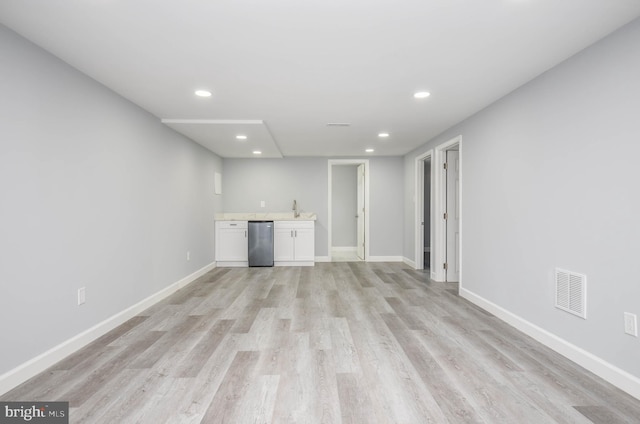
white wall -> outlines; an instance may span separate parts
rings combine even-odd
[[[636,21],[549,71],[405,157],[405,257],[413,257],[414,211],[412,200],[414,159],[421,153],[458,135],[462,135],[462,288],[483,299],[636,377],[640,377],[640,339],[623,334],[623,311],[640,314],[640,282],[637,273],[640,199],[636,183],[640,180],[640,77],[640,20]],[[583,320],[554,308],[553,269],[559,267],[586,274],[588,278],[588,320]]]
[[[317,213],[315,240],[315,256],[327,256],[327,224],[328,220],[327,201],[327,180],[326,159],[318,158],[251,159],[235,159],[223,158],[224,171],[222,181],[225,199],[224,212],[292,212],[293,201],[296,200],[300,211]],[[263,199],[266,205],[263,209],[259,204]]]
[[[0,354],[0,375],[116,314],[212,262],[214,257],[213,215],[222,209],[222,199],[213,195],[214,172],[223,166],[220,158],[162,125],[159,120],[0,25],[0,49],[3,58],[0,73],[0,330],[3,339]],[[86,304],[77,307],[77,288],[86,287]],[[186,250],[191,251],[191,261],[186,261]]]
[[[224,159],[223,192],[225,197],[224,212],[287,212],[291,210],[293,199],[297,199],[300,209],[317,214],[315,250],[317,256],[329,256],[328,247],[328,158],[307,158],[294,157],[281,159]],[[402,188],[404,183],[403,174],[403,159],[399,157],[370,157],[369,161],[370,167],[370,225],[371,231],[370,256],[390,256],[401,257],[402,253],[403,220],[402,211],[403,207]],[[260,208],[260,200],[266,200],[266,208]]]
[[[334,165],[332,171],[332,247],[356,247],[357,243],[357,165]]]
[[[383,158],[370,158],[370,208],[369,212],[370,228],[370,255],[380,257],[393,257],[402,258],[402,249],[403,237],[402,230],[404,221],[403,216],[403,203],[402,188],[404,184],[403,167],[403,159],[399,157],[387,157]]]

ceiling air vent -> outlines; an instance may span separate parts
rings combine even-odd
[[[555,306],[560,309],[580,317],[586,320],[586,275],[580,274],[573,272],[556,268],[555,272],[556,292],[556,301]]]
[[[331,122],[326,124],[327,127],[349,127],[351,124],[352,123],[342,122]]]

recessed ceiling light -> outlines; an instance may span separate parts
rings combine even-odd
[[[262,153],[262,152],[258,150],[254,150],[253,153],[255,155],[261,155]]]
[[[205,90],[196,90],[194,94],[200,97],[209,97],[213,94],[209,91]]]
[[[247,138],[247,136],[245,135],[238,135],[237,134],[236,139],[241,140],[246,140]]]
[[[374,152],[374,149],[370,148],[369,148],[365,150],[365,152],[370,153]]]
[[[378,137],[382,138],[386,138],[389,137],[389,133],[381,132],[383,133],[379,133],[378,136]]]
[[[420,99],[429,97],[430,95],[430,93],[425,91],[419,91],[421,92],[417,92],[414,94],[414,98]]]

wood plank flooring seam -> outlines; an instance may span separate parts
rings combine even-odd
[[[326,423],[420,424],[431,423],[541,424],[640,423],[640,402],[457,295],[458,284],[433,282],[427,272],[417,271],[401,263],[318,263],[315,267],[215,268],[200,278],[2,397],[1,400],[70,400],[71,423],[175,424]]]

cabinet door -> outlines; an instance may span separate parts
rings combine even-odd
[[[277,228],[277,226],[274,230],[274,261],[290,261],[294,260],[294,245],[293,230],[285,228]]]
[[[295,230],[295,261],[315,261],[314,236],[314,229],[303,228]]]
[[[218,261],[248,261],[248,247],[247,230],[242,228],[220,228],[218,236],[218,245],[216,246],[217,252],[216,256]]]

